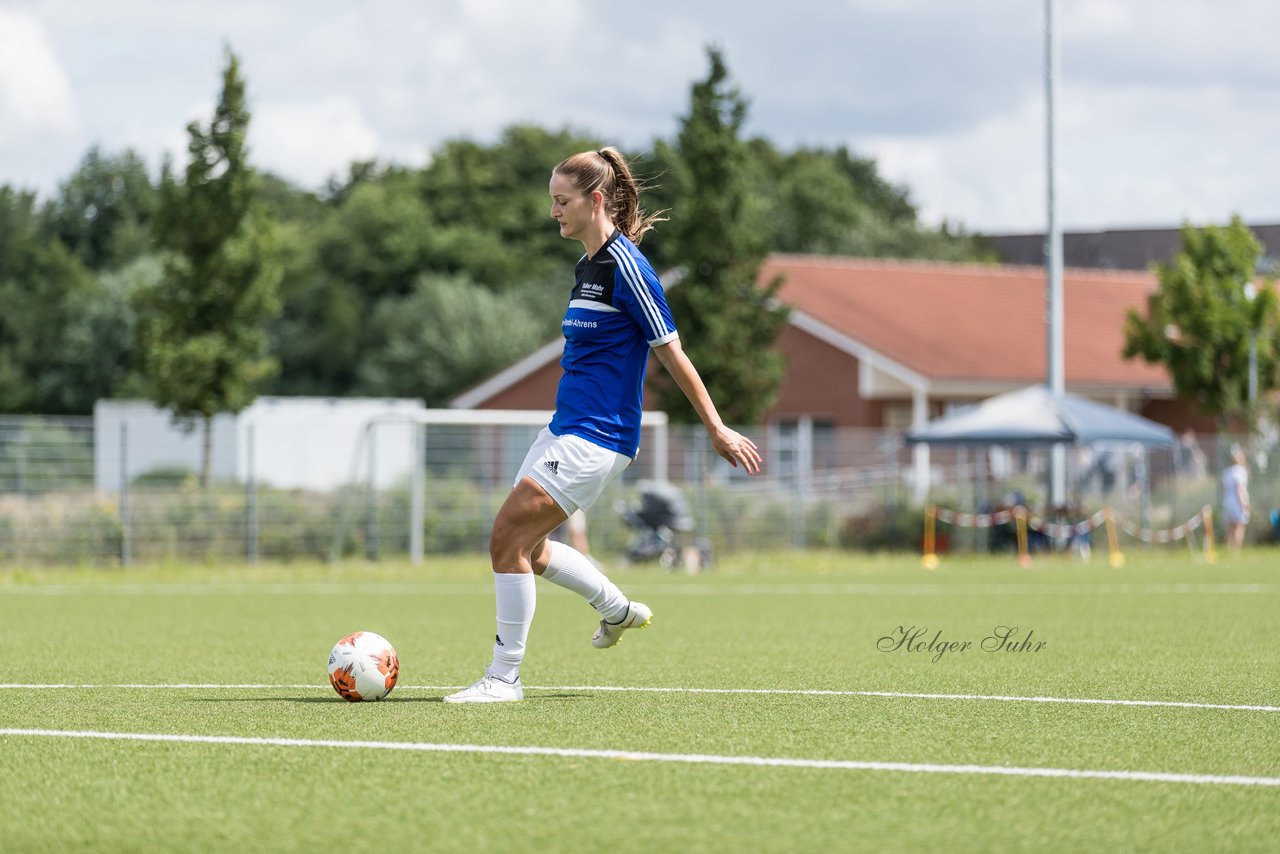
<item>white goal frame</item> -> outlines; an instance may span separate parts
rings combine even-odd
[[[542,427],[550,423],[555,412],[548,410],[423,409],[416,412],[379,415],[366,420],[361,426],[353,454],[350,485],[360,483],[361,462],[367,458],[366,445],[373,430],[381,424],[410,424],[421,428],[411,432],[410,510],[408,522],[410,562],[416,565],[422,562],[424,554],[423,526],[425,515],[426,488],[425,467],[425,446],[431,425],[518,426]],[[668,417],[664,411],[643,411],[640,426],[653,428],[653,466],[655,479],[666,480],[668,472]],[[340,553],[341,540],[345,527],[345,517],[338,525],[332,559],[336,561]],[[367,471],[365,476],[372,479],[373,473]]]

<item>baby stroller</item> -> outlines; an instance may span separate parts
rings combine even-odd
[[[714,552],[710,542],[703,538],[692,539],[689,543],[683,542],[694,529],[694,522],[683,492],[671,482],[642,480],[637,483],[638,503],[629,505],[620,500],[614,507],[627,525],[636,532],[627,547],[624,558],[629,563],[644,563],[656,560],[662,567],[670,571],[684,569],[691,573],[709,569],[714,561]]]

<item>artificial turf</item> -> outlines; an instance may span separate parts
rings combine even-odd
[[[1124,569],[1043,558],[1027,570],[1002,557],[946,560],[937,571],[921,570],[918,558],[831,553],[743,555],[700,577],[620,569],[614,579],[655,609],[654,625],[607,652],[591,649],[592,611],[574,596],[542,582],[524,672],[526,702],[476,707],[443,705],[443,694],[478,677],[490,653],[493,601],[486,567],[474,558],[350,566],[166,567],[124,571],[10,572],[0,577],[0,729],[25,731],[0,737],[0,851],[80,850],[785,851],[927,848],[951,850],[1210,849],[1273,850],[1280,833],[1280,596],[1280,572],[1266,550],[1226,557],[1211,566],[1193,554],[1154,550],[1131,553]],[[330,645],[355,628],[377,631],[397,645],[401,683],[383,703],[346,704],[326,685],[325,666]],[[895,769],[716,764],[574,755],[510,755],[456,749],[495,746],[888,764]],[[33,734],[35,730],[453,746],[450,752],[307,744],[157,742]],[[1000,768],[1192,774],[1209,782],[999,775]],[[1257,708],[1060,702],[1056,700],[1132,700]],[[981,648],[1003,626],[1018,629],[1002,650]]]

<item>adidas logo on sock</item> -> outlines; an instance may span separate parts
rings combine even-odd
[[[499,635],[495,634],[495,642],[497,646],[505,646],[501,639]]]
[[[555,460],[544,462],[544,466],[554,475],[558,475],[558,471],[559,461]]]

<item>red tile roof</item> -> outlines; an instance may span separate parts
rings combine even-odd
[[[1046,273],[1041,267],[919,262],[774,254],[768,258],[759,278],[764,283],[781,274],[786,279],[779,293],[781,301],[862,344],[935,381],[1038,383],[1046,379]],[[1148,296],[1157,288],[1156,278],[1149,273],[1067,269],[1063,276],[1065,375],[1068,386],[1111,387],[1167,391],[1172,386],[1164,367],[1122,358],[1124,314],[1129,307],[1144,311]]]

